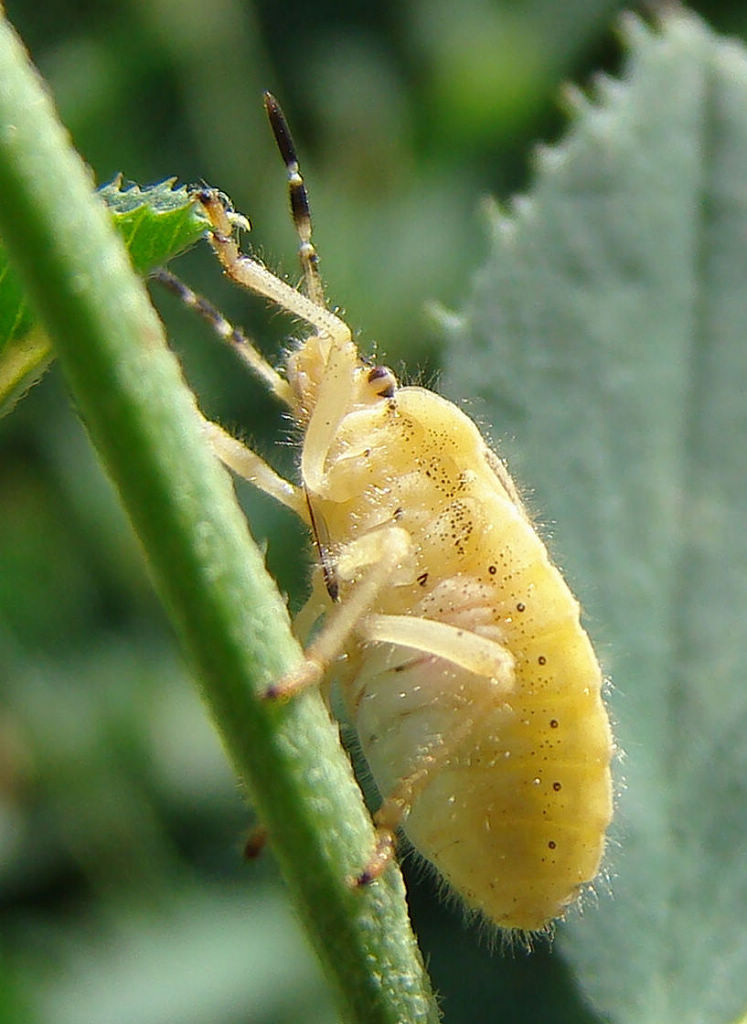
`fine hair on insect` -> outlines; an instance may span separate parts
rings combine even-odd
[[[611,760],[614,748],[602,693],[602,672],[580,618],[579,606],[532,525],[506,468],[465,413],[430,389],[400,385],[391,370],[361,358],[348,325],[328,308],[312,233],[308,197],[289,127],[275,98],[266,93],[265,108],[288,175],[291,209],[298,236],[304,288],[296,290],[238,247],[236,234],[247,223],[218,191],[204,186],[193,193],[210,223],[208,238],[227,276],[308,326],[278,372],[216,309],[164,270],[155,275],[207,319],[289,412],[301,435],[297,484],[281,477],[264,459],[211,421],[204,426],[217,455],[235,472],[294,511],[309,527],[317,557],[309,599],[296,620],[300,637],[312,636],[296,669],[270,686],[267,698],[288,699],[308,686],[321,685],[327,698],[333,676],[382,800],[375,814],[376,841],[354,884],[373,883],[391,858],[398,830],[473,912],[512,934],[547,932],[598,874],[612,812]]]

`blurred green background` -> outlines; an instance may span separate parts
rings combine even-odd
[[[326,986],[289,907],[270,854],[247,866],[240,852],[252,820],[201,705],[149,583],[142,556],[53,369],[0,427],[0,1022],[191,1024],[326,1022],[337,1019]],[[489,193],[504,199],[530,182],[532,142],[557,138],[565,122],[558,99],[564,81],[587,84],[593,70],[616,71],[620,57],[613,29],[620,3],[609,0],[481,0],[362,4],[171,0],[102,0],[93,8],[81,2],[10,0],[6,8],[50,86],[79,149],[102,184],[119,172],[142,185],[171,176],[220,186],[253,221],[252,243],[268,264],[296,277],[295,240],[287,212],[284,172],[264,121],[260,93],[269,87],[283,103],[301,150],[330,300],[342,308],[369,352],[376,347],[402,376],[432,383],[439,369],[439,331],[426,309],[429,300],[457,308],[487,247],[479,203]],[[503,960],[438,897],[432,880],[413,863],[405,864],[415,925],[448,1021],[585,1020],[584,1006],[565,975],[561,959],[545,951]],[[205,330],[166,296],[156,299],[206,413],[247,437],[288,474],[294,455],[278,409]],[[303,535],[291,516],[240,486],[255,536],[269,541],[268,563],[295,610],[302,603],[308,566]],[[174,268],[255,334],[269,355],[278,354],[293,325],[225,284],[205,246],[178,261]],[[694,4],[717,30],[747,37],[747,11],[741,3]],[[565,1017],[547,1006],[565,986]]]

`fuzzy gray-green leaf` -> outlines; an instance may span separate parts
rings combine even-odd
[[[592,98],[573,97],[574,125],[561,145],[540,155],[534,188],[509,213],[494,216],[491,250],[457,329],[453,330],[448,386],[453,394],[479,396],[517,475],[536,489],[529,505],[558,524],[549,542],[586,608],[586,622],[614,686],[611,701],[620,748],[618,808],[607,859],[610,882],[598,885],[599,899],[561,929],[559,943],[583,990],[604,1019],[621,1024],[735,1020],[747,1007],[747,713],[745,617],[747,602],[747,57],[741,46],[718,38],[694,17],[678,14],[653,31],[630,19],[624,28],[630,56],[620,82],[600,81]]]

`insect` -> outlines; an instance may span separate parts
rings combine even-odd
[[[564,912],[597,874],[612,813],[611,732],[601,695],[602,675],[575,600],[530,521],[507,470],[466,415],[438,394],[420,387],[400,387],[390,369],[363,360],[347,325],[326,306],[305,186],[288,126],[276,100],[266,93],[264,106],[288,172],[291,207],[299,239],[305,291],[296,290],[238,248],[235,228],[243,223],[220,193],[205,187],[194,194],[208,216],[212,246],[228,277],[307,324],[311,331],[292,349],[281,375],[214,309],[181,285],[166,281],[201,310],[289,410],[303,434],[299,463],[301,487],[281,479],[265,461],[214,424],[206,424],[217,453],[231,468],[297,512],[309,525],[318,556],[311,597],[301,616],[310,623],[325,617],[297,670],[271,687],[270,696],[287,698],[308,685],[326,686],[333,671],[383,801],[375,815],[377,843],[357,882],[371,882],[389,861],[398,829],[472,909],[504,929],[540,932]]]

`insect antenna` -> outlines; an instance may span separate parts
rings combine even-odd
[[[242,330],[227,320],[217,308],[205,298],[197,293],[167,269],[160,268],[153,271],[149,276],[150,280],[155,281],[172,293],[188,308],[197,313],[213,330],[217,335],[233,349],[248,367],[278,399],[287,405],[292,405],[292,396],[288,382],[266,361]]]
[[[265,109],[279,150],[286,166],[291,210],[294,223],[299,239],[299,259],[304,277],[305,289],[309,298],[317,305],[326,306],[323,283],[319,269],[319,255],[312,241],[312,224],[308,192],[301,173],[296,149],[288,124],[280,106],[274,96],[268,92],[264,92]]]

